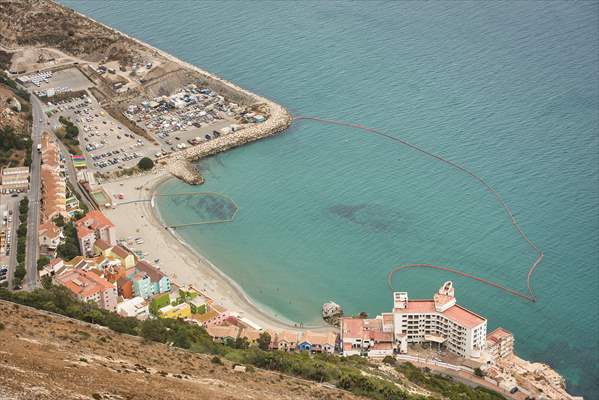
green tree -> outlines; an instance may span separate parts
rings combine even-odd
[[[27,197],[24,197],[19,203],[19,213],[26,216],[28,212],[28,206],[29,206]]]
[[[38,258],[37,263],[37,267],[38,271],[42,269],[47,265],[49,264],[50,260],[50,258],[46,256],[42,256]]]
[[[183,329],[179,329],[176,333],[174,338],[173,340],[173,344],[177,347],[181,348],[188,349],[191,347],[191,342],[187,334]]]
[[[62,214],[58,214],[53,220],[53,221],[55,224],[57,226],[61,228],[65,226],[65,222],[64,218]]]
[[[41,283],[43,288],[47,290],[51,289],[53,285],[51,277],[48,275],[44,275],[41,279]]]
[[[231,345],[231,347],[233,347],[237,349],[248,349],[249,347],[249,342],[247,338],[243,337],[238,337]]]
[[[142,170],[149,170],[153,168],[154,164],[154,163],[150,158],[146,157],[143,157],[138,163],[138,167]]]
[[[383,363],[394,366],[395,364],[396,366],[396,361],[395,357],[388,355],[384,357],[382,361],[383,361]]]
[[[168,293],[164,293],[152,299],[149,306],[149,310],[152,315],[157,316],[159,315],[159,310],[163,307],[169,304],[170,300],[170,297]]]
[[[264,331],[259,336],[258,341],[257,339],[258,346],[260,349],[265,351],[270,349],[269,348],[271,343],[271,336],[268,332]]]
[[[81,255],[77,233],[76,228],[72,222],[67,224],[63,228],[63,233],[65,237],[65,241],[57,247],[57,255],[65,260],[69,260],[77,256]]]
[[[164,343],[166,342],[168,336],[168,332],[165,326],[160,319],[150,319],[142,322],[141,332],[141,336],[145,339],[150,341],[154,341]]]

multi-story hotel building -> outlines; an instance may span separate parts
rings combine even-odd
[[[455,300],[453,283],[449,281],[444,283],[432,299],[420,300],[409,300],[407,292],[393,292],[394,302],[394,307],[391,313],[384,313],[374,319],[342,318],[341,323],[341,330],[342,350],[344,355],[361,354],[367,354],[371,356],[380,356],[396,352],[407,353],[408,344],[426,342],[436,344],[461,357],[472,358],[477,358],[481,356],[481,351],[485,349],[487,324],[486,319],[458,305]],[[391,336],[391,340],[387,337],[387,333]]]
[[[407,292],[394,292],[394,332],[395,340],[401,350],[406,351],[408,343],[417,343],[426,342],[437,343],[453,353],[461,357],[480,357],[481,351],[485,348],[487,324],[486,319],[458,305],[455,298],[452,281],[447,281],[443,285],[431,300],[409,300]]]

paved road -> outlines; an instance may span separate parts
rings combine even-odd
[[[32,290],[37,286],[37,261],[39,252],[38,233],[40,214],[40,190],[41,184],[40,179],[41,157],[37,150],[37,145],[41,143],[41,134],[46,122],[42,107],[41,101],[32,95],[31,100],[33,120],[32,133],[32,162],[30,168],[30,189],[28,194],[29,202],[29,210],[27,228],[27,239],[25,267],[27,271],[23,287]]]

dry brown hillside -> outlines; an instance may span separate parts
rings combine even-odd
[[[280,374],[259,370],[244,372],[233,372],[231,363],[223,360],[224,365],[214,364],[208,356],[170,348],[163,344],[147,343],[140,338],[119,334],[107,329],[56,316],[0,300],[0,395],[0,399],[115,399],[161,399],[201,399],[357,399],[357,397],[342,391]]]
[[[93,61],[109,59],[120,60],[131,56],[130,49],[133,43],[99,24],[80,17],[74,13],[50,1],[42,0],[0,0],[0,44],[9,49],[30,46],[47,46],[59,49],[70,55],[77,56],[85,55],[86,59]]]

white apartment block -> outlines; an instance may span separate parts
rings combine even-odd
[[[408,349],[408,344],[427,342],[445,348],[452,353],[465,358],[479,358],[486,345],[487,319],[456,304],[452,282],[448,281],[444,283],[432,299],[422,300],[409,300],[407,292],[394,292],[394,307],[391,313],[384,313],[373,319],[341,318],[341,331],[342,351],[344,355],[361,354],[372,356],[384,356],[395,352],[406,353]]]
[[[394,292],[394,332],[395,340],[399,347],[400,351],[405,352],[408,344],[426,342],[437,343],[458,356],[468,358],[478,358],[485,347],[487,324],[486,319],[458,305],[456,301],[452,281],[447,281],[443,285],[431,300],[409,300],[407,292]]]

